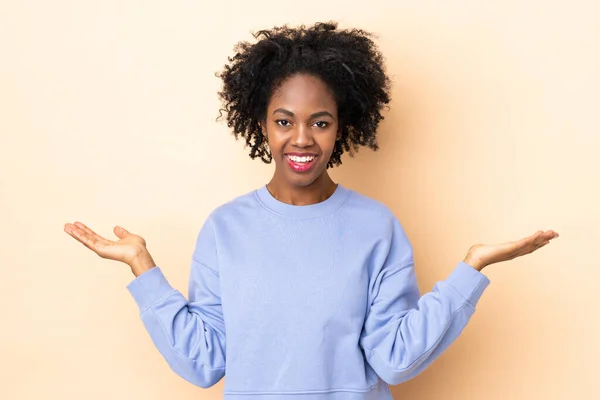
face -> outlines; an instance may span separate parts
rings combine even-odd
[[[275,178],[281,182],[297,187],[303,187],[315,183],[326,174],[327,166],[339,133],[337,106],[335,99],[325,83],[317,77],[311,75],[299,74],[291,77],[284,81],[272,96],[268,105],[266,119],[263,125],[271,153],[276,166]]]

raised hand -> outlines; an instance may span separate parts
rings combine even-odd
[[[73,224],[69,223],[65,224],[64,231],[101,257],[107,259],[120,261],[129,265],[136,276],[149,269],[155,266],[154,261],[147,250],[145,240],[141,237],[131,233],[119,226],[114,226],[114,233],[120,240],[116,241],[112,241],[100,236],[81,222],[76,222]]]
[[[552,230],[544,231],[539,230],[534,234],[519,240],[500,244],[487,245],[481,244],[477,244],[471,247],[464,261],[478,270],[480,270],[489,265],[513,259],[517,257],[532,253],[547,244],[553,239],[560,235]]]

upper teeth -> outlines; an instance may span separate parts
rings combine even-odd
[[[297,156],[289,155],[290,160],[294,161],[295,162],[308,162],[313,160],[314,158],[314,156],[305,156],[301,157]]]

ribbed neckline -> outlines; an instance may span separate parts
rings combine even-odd
[[[338,209],[345,201],[352,191],[337,183],[336,191],[328,198],[321,202],[309,205],[294,205],[282,202],[277,199],[268,191],[266,184],[255,190],[256,197],[263,206],[269,210],[280,215],[291,218],[310,218],[317,217],[329,214]]]

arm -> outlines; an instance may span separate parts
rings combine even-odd
[[[475,310],[475,305],[489,282],[486,277],[462,261],[446,280],[437,283],[432,291],[420,297],[413,264],[391,266],[380,273],[381,277],[376,289],[377,293],[368,313],[360,342],[368,362],[382,379],[393,386],[410,379],[423,371],[459,336]]]
[[[127,287],[139,307],[141,318],[156,347],[163,356],[173,371],[186,380],[200,387],[207,388],[217,383],[225,375],[225,332],[220,297],[218,270],[214,269],[216,263],[216,253],[212,225],[208,220],[199,233],[192,261],[189,285],[189,301],[178,291],[172,288],[158,266],[143,272],[134,280]]]
[[[199,232],[192,261],[189,289],[189,301],[179,292],[172,288],[146,249],[146,241],[141,237],[131,233],[119,226],[114,226],[114,233],[120,239],[116,242],[100,236],[81,222],[66,223],[63,231],[103,258],[128,264],[136,278],[127,286],[139,307],[142,320],[156,346],[173,370],[186,380],[201,387],[207,388],[218,382],[225,375],[225,333],[220,296],[217,253],[213,227],[209,219]]]
[[[471,247],[464,261],[460,262],[446,280],[438,282],[431,292],[420,297],[415,274],[412,248],[399,222],[394,218],[388,254],[383,265],[371,280],[370,291],[370,304],[360,341],[368,362],[383,380],[391,384],[399,384],[421,373],[458,337],[475,311],[475,307],[490,280],[480,272],[484,267],[528,254],[544,246],[559,235],[553,231],[539,231],[532,235],[517,241],[491,245],[478,244]]]

